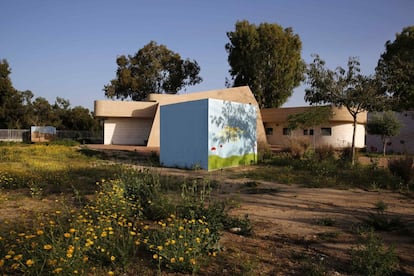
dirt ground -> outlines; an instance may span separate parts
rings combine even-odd
[[[316,275],[349,275],[350,257],[350,249],[356,246],[359,238],[358,231],[371,214],[376,214],[375,204],[381,201],[387,205],[386,215],[390,218],[400,218],[404,229],[397,229],[390,231],[378,232],[385,243],[394,246],[400,262],[398,275],[414,275],[414,202],[412,197],[398,193],[386,191],[367,191],[359,189],[341,190],[322,188],[304,188],[297,185],[289,185],[267,182],[259,182],[253,192],[245,186],[248,179],[234,179],[234,174],[242,169],[254,171],[254,167],[228,169],[209,173],[201,171],[189,171],[176,169],[160,168],[155,169],[161,174],[178,175],[193,177],[203,176],[221,183],[217,197],[234,203],[234,207],[230,211],[231,215],[241,217],[248,216],[253,225],[254,236],[247,237],[232,233],[226,232],[222,238],[223,254],[237,256],[240,260],[240,265],[231,267],[222,271],[222,275],[236,275],[240,272],[251,272],[246,275],[315,275],[306,273],[302,270],[307,267],[325,274]]]
[[[216,197],[235,203],[229,214],[241,217],[248,216],[253,225],[254,236],[246,237],[233,233],[225,232],[221,240],[222,252],[219,262],[226,268],[218,272],[211,267],[203,274],[237,275],[349,275],[350,257],[350,249],[356,246],[359,239],[358,231],[363,229],[364,224],[371,214],[377,214],[375,206],[380,201],[386,204],[386,217],[399,219],[401,227],[388,231],[377,232],[386,244],[394,247],[399,260],[398,275],[414,275],[414,203],[413,196],[389,191],[367,191],[359,189],[342,190],[323,188],[304,188],[299,186],[259,181],[253,192],[245,187],[248,180],[233,177],[242,170],[255,170],[254,165],[209,172],[198,170],[194,171],[171,168],[152,168],[161,174],[191,177],[202,177],[217,181],[220,185]],[[158,149],[130,148],[139,154],[146,156]],[[303,270],[315,271],[321,274],[312,274]],[[239,260],[230,260],[235,257]],[[226,263],[232,264],[226,267]]]

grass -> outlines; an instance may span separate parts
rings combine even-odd
[[[100,159],[101,155],[97,155],[79,148],[63,145],[12,145],[1,147],[0,199],[4,208],[19,208],[19,213],[9,217],[0,216],[0,274],[50,275],[55,274],[80,275],[101,273],[110,275],[116,272],[125,273],[125,268],[130,268],[136,273],[144,275],[146,270],[161,272],[165,270],[186,273],[195,273],[210,258],[214,258],[218,252],[217,245],[226,215],[224,206],[210,201],[210,191],[218,184],[201,179],[195,179],[188,181],[171,177],[162,177],[148,170],[135,170],[126,166],[114,165]],[[141,269],[133,265],[137,258],[147,258],[146,265]],[[23,197],[17,204],[17,197],[12,199],[11,194],[22,193],[30,197]],[[31,210],[22,210],[21,207],[32,205]],[[13,206],[7,205],[11,201],[15,202]],[[247,225],[249,221],[246,219],[242,222]],[[51,205],[51,197],[55,199]]]

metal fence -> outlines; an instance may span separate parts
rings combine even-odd
[[[78,141],[82,143],[102,143],[103,139],[101,132],[85,131],[58,130],[56,132],[56,139],[68,139]],[[30,142],[30,129],[0,129],[0,141],[5,142]]]

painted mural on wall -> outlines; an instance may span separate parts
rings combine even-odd
[[[208,142],[209,146],[208,163],[209,169],[215,169],[232,166],[253,164],[257,162],[257,150],[256,127],[257,118],[256,109],[253,105],[218,100],[216,101],[211,101],[209,108],[209,136]]]

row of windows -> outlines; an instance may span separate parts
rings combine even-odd
[[[331,136],[332,134],[332,130],[329,126],[328,128],[321,128],[321,135],[324,136]],[[306,136],[313,136],[314,134],[314,129],[303,129],[303,135]],[[289,128],[283,128],[283,135],[290,135],[292,130]],[[266,135],[273,135],[273,128],[266,128],[265,131],[266,131]]]

